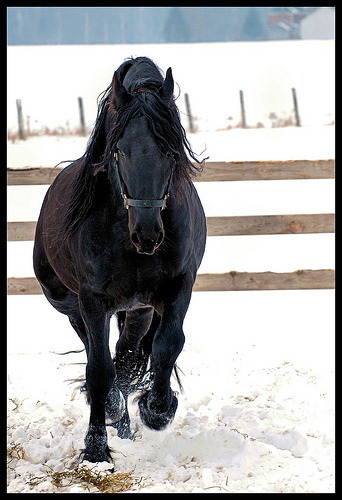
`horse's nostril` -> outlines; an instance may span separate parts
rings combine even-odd
[[[134,232],[131,237],[132,241],[134,245],[139,246],[140,244],[140,242],[139,237],[137,232]]]
[[[161,244],[163,240],[164,236],[164,235],[163,231],[160,231],[158,237],[156,244],[156,247],[159,247]]]
[[[158,229],[153,232],[149,232],[142,230],[138,228],[134,230],[131,234],[131,240],[133,244],[136,248],[139,254],[140,253],[152,255],[155,251],[161,244],[163,240],[164,236],[164,232],[162,229]]]

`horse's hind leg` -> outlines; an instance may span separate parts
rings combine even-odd
[[[152,348],[152,340],[159,323],[159,315],[151,307],[147,307],[124,313],[119,311],[118,318],[118,322],[120,333],[120,337],[116,345],[116,352],[115,361],[118,384],[124,398],[126,407],[121,419],[112,425],[117,429],[119,438],[133,438],[130,429],[130,420],[127,406],[127,402],[129,394],[139,389],[145,374]]]

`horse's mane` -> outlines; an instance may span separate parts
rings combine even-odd
[[[185,180],[190,180],[195,177],[198,172],[202,171],[202,163],[196,157],[186,137],[185,131],[181,123],[178,110],[173,99],[170,105],[166,104],[159,94],[159,90],[163,83],[163,78],[158,68],[150,59],[142,57],[125,61],[117,70],[118,77],[132,97],[128,103],[116,110],[113,104],[112,84],[102,93],[98,108],[97,118],[84,155],[82,159],[82,166],[73,186],[73,193],[65,220],[65,228],[68,233],[74,232],[86,218],[92,205],[97,173],[103,171],[110,175],[108,167],[113,166],[113,152],[120,137],[131,119],[137,116],[144,116],[159,149],[164,153],[171,152],[175,160],[174,181],[178,192]],[[196,166],[192,163],[189,157],[196,162]],[[139,93],[139,89],[149,89]]]

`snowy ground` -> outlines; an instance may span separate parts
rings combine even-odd
[[[109,444],[112,449],[116,468],[121,471],[134,469],[137,476],[142,478],[145,492],[334,492],[334,455],[333,292],[293,292],[289,291],[265,292],[213,293],[195,293],[185,322],[186,345],[178,361],[183,372],[184,394],[179,396],[179,407],[174,421],[169,428],[159,433],[142,428],[136,406],[132,405],[133,427],[138,429],[138,439],[134,442],[119,439],[113,430],[109,429]],[[9,492],[46,492],[59,491],[48,480],[33,488],[28,482],[29,478],[43,476],[51,469],[59,471],[72,467],[83,444],[89,413],[83,394],[69,380],[84,374],[85,353],[60,356],[54,353],[81,348],[81,344],[64,317],[55,312],[42,297],[9,297],[9,395],[8,442],[22,445],[25,455],[20,460],[14,459],[9,464]],[[76,491],[73,484],[62,491]],[[116,339],[116,328],[112,325],[112,338]]]
[[[136,405],[130,401],[133,428],[137,430],[137,441],[120,440],[112,429],[108,430],[116,471],[133,470],[144,492],[334,492],[334,290],[310,290],[306,291],[194,292],[184,327],[187,342],[178,360],[185,392],[179,395],[179,404],[174,423],[159,434],[142,427]],[[66,318],[55,311],[42,296],[8,296],[8,313],[8,492],[84,492],[80,484],[74,481],[60,488],[51,483],[51,472],[72,469],[82,448],[90,411],[77,384],[69,381],[84,375],[85,352],[61,356],[56,353],[81,349],[82,345]],[[297,269],[334,268],[334,235],[303,235],[210,237],[200,272],[243,271],[293,271]],[[207,215],[241,215],[295,213],[334,213],[334,181],[313,181],[267,181],[196,184]],[[299,128],[233,130],[217,132],[215,128],[189,137],[195,150],[201,152],[205,143],[210,160],[257,160],[334,158],[334,127],[316,124]],[[86,140],[79,138],[37,138],[8,145],[8,166],[42,165],[52,166],[64,159],[73,159],[83,154]],[[11,185],[8,189],[8,220],[36,220],[47,186],[20,187]],[[8,276],[32,276],[32,242],[8,242]],[[149,46],[149,54],[160,63],[159,47]],[[174,46],[174,53],[166,47],[173,59],[170,65],[177,64],[179,46]],[[114,319],[112,323],[111,345],[114,350],[117,331]],[[127,55],[119,46],[116,51],[122,59]],[[208,48],[202,46],[203,57],[209,57]],[[89,57],[94,57],[95,49],[91,49]],[[97,492],[92,485],[87,491]],[[224,49],[217,43],[218,52]]]
[[[206,491],[257,492],[332,492],[334,488],[334,452],[333,295],[331,291],[291,292],[254,292],[194,294],[185,325],[187,341],[179,360],[185,392],[179,399],[179,408],[174,422],[167,430],[157,433],[141,427],[136,406],[132,406],[133,426],[139,429],[139,438],[134,442],[118,439],[113,431],[109,428],[109,442],[117,469],[123,471],[134,469],[136,474],[143,479],[145,492],[187,492]],[[65,318],[53,310],[42,297],[9,297],[9,397],[8,442],[21,445],[25,454],[20,460],[13,459],[9,465],[9,492],[58,491],[48,480],[36,487],[27,484],[30,476],[43,476],[51,469],[58,471],[72,467],[82,445],[90,411],[76,385],[67,381],[84,374],[85,353],[61,356],[54,353],[82,347]],[[112,338],[116,338],[115,323],[112,329]]]

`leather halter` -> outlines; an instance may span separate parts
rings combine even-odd
[[[173,166],[168,180],[166,189],[166,193],[162,199],[133,199],[128,197],[124,190],[124,183],[119,170],[118,161],[118,153],[114,151],[114,161],[118,177],[121,195],[123,199],[124,203],[124,207],[128,210],[130,206],[138,208],[161,208],[161,210],[166,209],[166,202],[170,195],[169,191],[171,183],[173,172]]]

